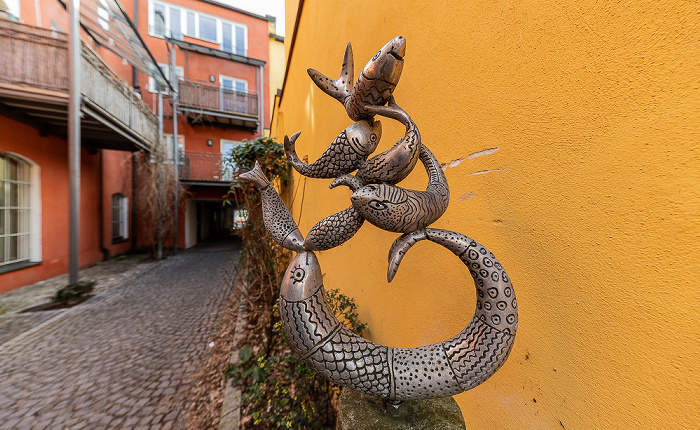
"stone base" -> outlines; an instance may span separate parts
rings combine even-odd
[[[344,387],[339,400],[337,430],[381,430],[385,429],[408,430],[433,430],[437,429],[454,430],[465,430],[466,426],[459,407],[452,397],[436,399],[405,401],[397,408],[390,405],[385,406],[382,400]]]

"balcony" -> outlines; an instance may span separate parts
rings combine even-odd
[[[38,129],[42,135],[54,135],[67,138],[68,110],[68,50],[66,34],[2,19],[0,21],[0,115],[8,116]],[[82,44],[81,92],[83,98],[81,127],[82,145],[89,147],[131,151],[138,150],[150,150],[158,141],[158,118],[128,85],[118,78],[91,48]]]
[[[185,151],[178,168],[179,176],[182,182],[187,184],[214,185],[224,184],[228,187],[232,179],[233,167],[222,165],[222,154],[218,153],[213,153],[189,151]]]
[[[250,129],[258,128],[259,114],[259,105],[258,94],[254,92],[243,92],[227,89],[202,81],[187,79],[179,81],[179,109],[188,119],[192,123],[205,123],[227,127],[234,127]]]

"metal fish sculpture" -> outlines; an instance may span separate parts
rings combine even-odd
[[[258,162],[256,160],[254,168],[250,171],[239,175],[239,178],[251,181],[261,193],[262,199],[263,220],[268,232],[275,242],[290,250],[299,251],[304,251],[304,241],[300,231],[291,214],[279,195],[267,178],[264,173]]]
[[[380,49],[365,66],[354,83],[354,69],[352,48],[350,43],[347,45],[339,78],[334,80],[311,68],[306,70],[313,81],[321,90],[340,101],[345,107],[348,115],[352,120],[356,121],[373,117],[374,113],[367,110],[366,106],[375,106],[384,105],[390,98],[401,76],[406,46],[406,42],[403,37],[397,36]]]
[[[418,151],[421,145],[421,135],[415,123],[405,111],[397,105],[392,95],[388,102],[388,106],[366,106],[368,111],[400,121],[405,125],[406,129],[405,135],[388,150],[369,159],[357,172],[356,176],[366,184],[377,183],[384,183],[395,184],[407,177],[415,166],[418,159]]]
[[[445,176],[438,162],[434,156],[424,145],[420,145],[419,157],[425,168],[429,178],[429,182],[425,191],[410,190],[387,184],[371,184],[355,190],[351,197],[352,204],[365,220],[384,230],[401,233],[406,233],[426,227],[442,216],[449,204],[449,187]]]
[[[376,148],[381,137],[381,122],[369,119],[356,122],[348,127],[338,135],[321,156],[314,162],[310,164],[303,163],[298,157],[295,150],[295,143],[301,132],[296,132],[289,139],[285,134],[284,141],[284,149],[290,163],[296,171],[305,176],[313,178],[335,178],[341,175],[349,173],[357,169],[366,162],[367,158]]]
[[[354,334],[341,324],[326,302],[321,269],[314,252],[300,252],[289,265],[281,286],[279,308],[285,330],[293,348],[307,364],[332,382],[390,401],[398,401],[451,396],[471,389],[488,379],[505,362],[513,345],[518,322],[517,304],[511,282],[497,259],[482,245],[463,235],[449,231],[433,229],[425,229],[399,237],[392,248],[390,258],[396,268],[406,251],[417,241],[426,239],[442,245],[453,252],[465,264],[474,279],[477,293],[477,309],[470,323],[457,335],[442,342],[415,348],[392,348],[374,343]]]

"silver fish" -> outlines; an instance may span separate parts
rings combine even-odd
[[[405,135],[388,150],[369,159],[358,171],[356,176],[366,184],[375,183],[384,183],[395,184],[407,177],[415,166],[418,159],[418,151],[421,145],[421,136],[416,124],[404,110],[398,106],[392,96],[388,102],[388,106],[367,106],[367,110],[402,122],[406,128]]]
[[[424,145],[420,145],[419,158],[425,167],[430,181],[425,191],[409,190],[387,184],[370,184],[356,190],[351,197],[352,204],[365,219],[379,228],[393,232],[406,233],[426,227],[439,218],[447,209],[449,202],[449,187],[442,169],[432,153]]]
[[[345,107],[350,118],[356,121],[373,117],[374,113],[367,110],[365,106],[375,106],[384,105],[390,98],[401,76],[406,46],[405,38],[397,36],[380,49],[365,66],[353,86],[354,71],[353,56],[351,44],[347,45],[339,78],[335,80],[331,79],[311,67],[307,71],[312,80],[321,90],[340,101]]]
[[[295,151],[295,143],[301,132],[296,132],[289,139],[285,134],[284,141],[284,147],[288,160],[295,170],[306,177],[317,178],[335,178],[339,176],[356,170],[365,163],[367,158],[376,148],[381,137],[381,122],[369,119],[356,122],[348,127],[336,137],[326,150],[317,160],[310,164],[303,163],[298,157]]]
[[[239,178],[253,182],[256,188],[260,190],[262,203],[263,219],[266,229],[275,242],[288,249],[299,252],[304,250],[304,240],[289,210],[282,200],[280,196],[266,177],[257,160],[253,169],[247,172],[240,174]]]
[[[398,401],[451,396],[471,389],[488,379],[504,364],[513,346],[518,323],[518,312],[513,287],[502,266],[489,250],[471,239],[455,232],[433,229],[425,229],[399,237],[391,250],[390,260],[398,263],[408,249],[419,240],[427,239],[448,248],[468,267],[474,280],[477,294],[477,309],[470,323],[458,334],[442,342],[415,348],[393,348],[371,342],[349,331],[336,317],[326,301],[322,273],[318,260],[312,251],[299,253],[289,265],[281,286],[279,306],[282,322],[293,349],[310,366],[326,378],[337,384],[388,400]]]

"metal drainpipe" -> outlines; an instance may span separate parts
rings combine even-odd
[[[81,134],[80,126],[81,104],[81,92],[80,69],[81,51],[79,27],[79,16],[80,0],[70,0],[70,25],[68,50],[69,58],[69,104],[68,115],[69,179],[69,284],[74,284],[78,282],[79,268],[80,238],[80,196]]]
[[[99,195],[98,211],[100,222],[99,236],[100,250],[102,252],[104,260],[108,260],[110,256],[110,252],[104,245],[105,236],[104,231],[104,220],[105,216],[104,203],[104,180],[103,176],[104,172],[104,149],[99,149],[99,177],[98,181]]]
[[[163,134],[163,97],[162,90],[160,85],[158,85],[158,122],[159,120],[158,129],[158,137],[159,135],[158,145],[162,144]],[[159,239],[157,244],[157,258],[162,260],[163,256],[163,241]],[[156,185],[159,187],[159,194],[163,195],[162,194],[162,182],[158,181],[160,182]],[[162,232],[158,231],[159,235]]]
[[[178,246],[178,240],[179,204],[178,200],[179,178],[179,148],[177,111],[178,107],[178,82],[176,70],[176,45],[172,42],[171,59],[170,76],[173,88],[172,92],[173,108],[173,149],[174,193],[174,207],[173,254],[177,256]]]
[[[135,91],[140,91],[138,81],[138,71],[136,67],[132,66],[132,86]],[[134,0],[133,4],[134,10],[134,15],[133,19],[134,27],[138,30],[138,15],[139,17],[138,10],[138,0]]]
[[[262,64],[259,68],[259,110],[260,129],[259,131],[261,137],[264,133],[264,80],[263,67]]]

